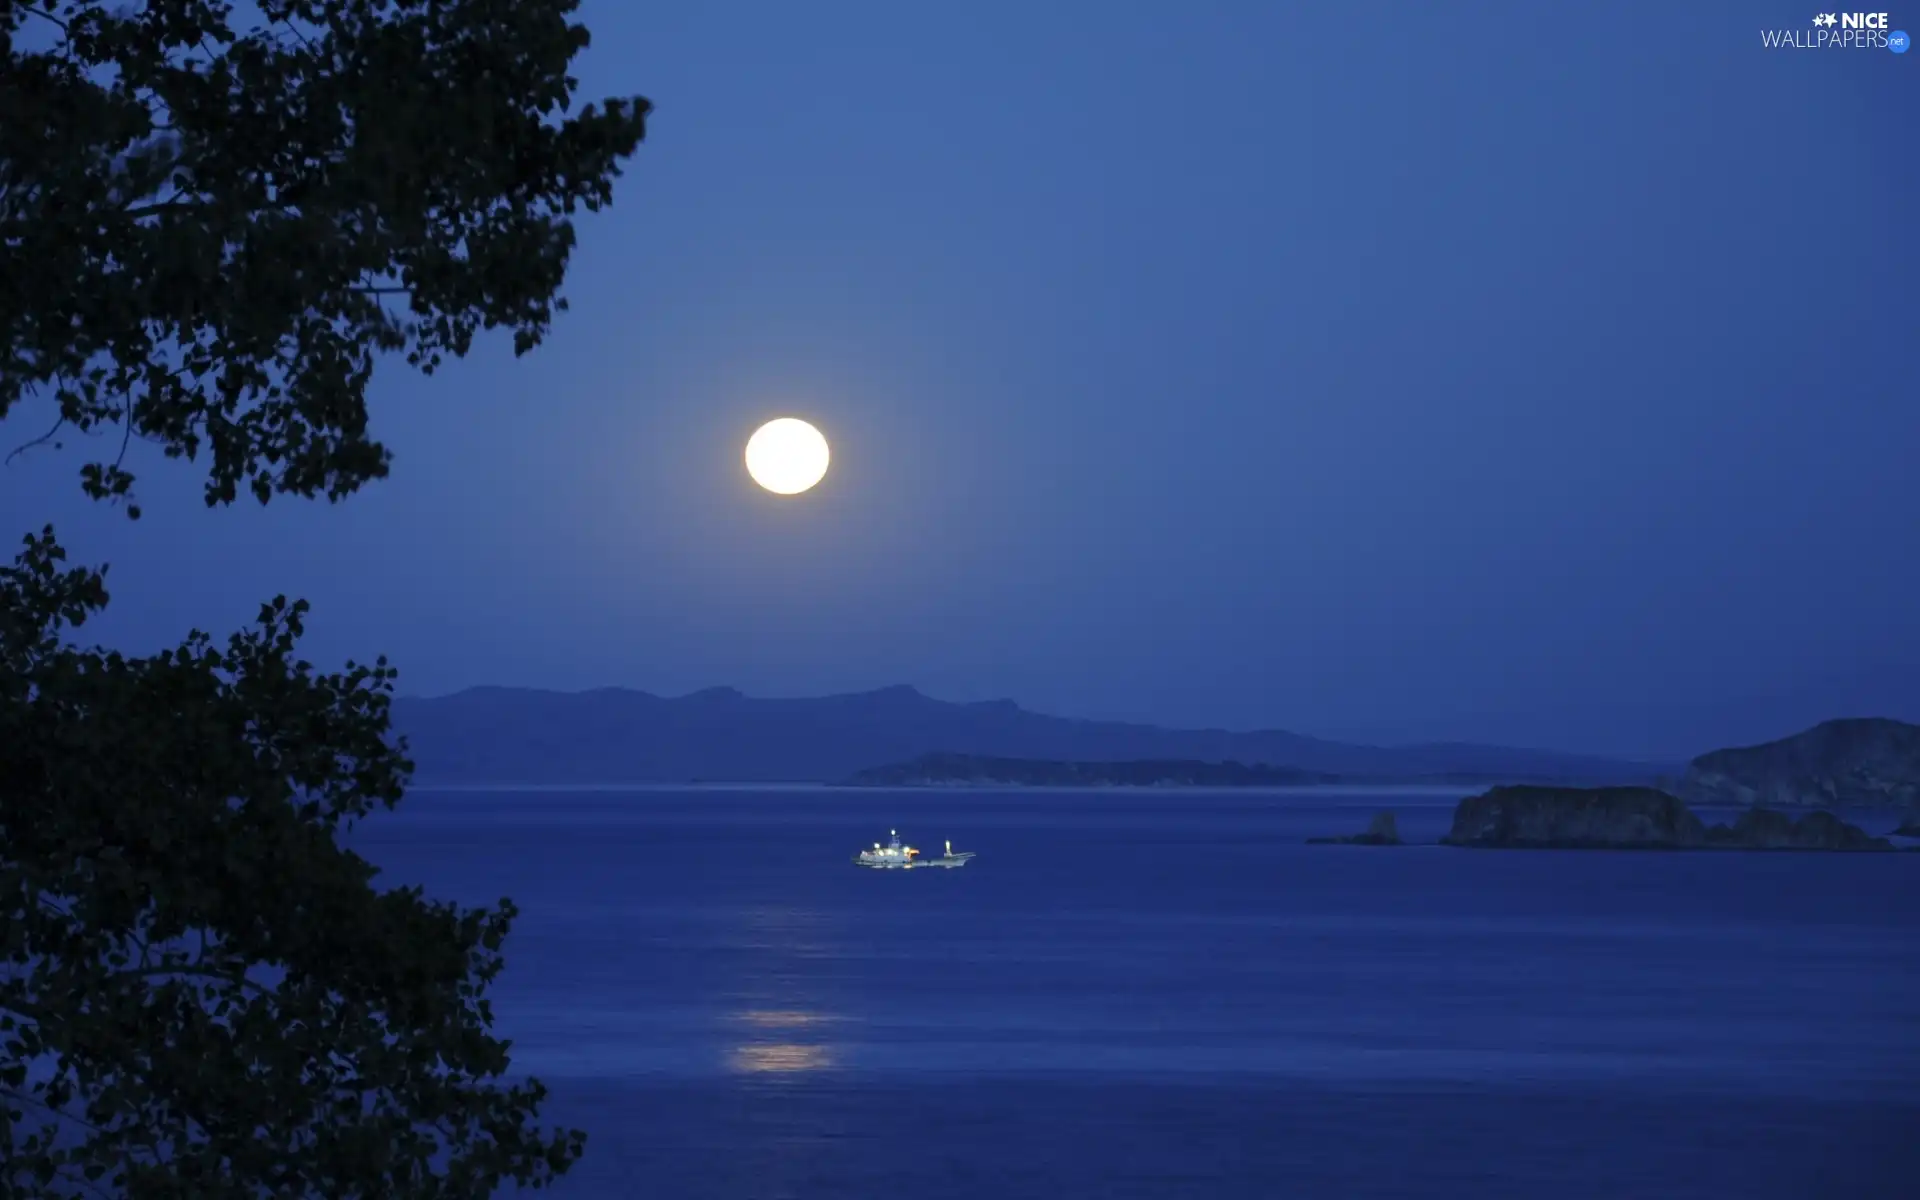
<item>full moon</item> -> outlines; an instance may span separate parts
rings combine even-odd
[[[750,438],[745,449],[745,466],[752,479],[767,491],[782,495],[796,495],[813,487],[825,476],[830,460],[829,447],[823,435],[814,426],[803,420],[788,417],[773,420],[761,426]]]

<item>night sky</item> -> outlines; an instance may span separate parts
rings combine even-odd
[[[320,664],[391,654],[414,695],[485,683],[802,695],[906,683],[952,700],[1010,697],[1041,711],[1399,740],[1457,738],[1656,756],[1775,736],[1829,715],[1920,716],[1920,298],[1916,286],[1920,53],[1763,50],[1760,28],[1809,29],[1805,2],[1313,5],[1179,1],[939,4],[588,0],[581,95],[645,94],[658,113],[608,212],[583,222],[564,315],[544,348],[517,362],[501,340],[428,380],[391,360],[372,388],[375,429],[395,450],[394,477],[347,501],[202,508],[199,471],[136,452],[144,520],[83,500],[76,475],[91,446],[39,452],[0,471],[8,537],[51,519],[79,559],[110,562],[116,605],[90,635],[145,652],[201,627],[225,635],[279,591],[315,602],[309,654]],[[815,492],[782,501],[749,483],[740,450],[757,423],[780,414],[812,419],[833,443],[834,469]],[[11,447],[42,432],[47,413],[27,403],[0,428]]]

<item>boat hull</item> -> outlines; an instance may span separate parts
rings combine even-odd
[[[961,854],[930,859],[907,861],[864,861],[856,857],[853,861],[855,865],[868,869],[887,870],[920,869],[933,868],[952,869],[965,866],[974,856],[971,852]]]
[[[971,853],[956,855],[919,861],[910,864],[915,868],[940,868],[951,869],[965,866],[973,856]]]

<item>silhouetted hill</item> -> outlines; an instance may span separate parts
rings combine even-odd
[[[974,785],[979,786],[1085,787],[1271,787],[1337,783],[1343,777],[1268,764],[1187,760],[1136,760],[1082,762],[932,753],[904,762],[861,770],[844,781],[849,786],[906,787]]]
[[[1657,776],[1654,766],[1552,752],[1461,744],[1379,747],[1330,742],[1281,731],[1176,730],[1131,723],[1079,720],[1032,713],[1007,700],[968,704],[940,701],[903,685],[870,692],[802,699],[760,699],[723,687],[671,699],[617,688],[574,693],[486,687],[437,698],[403,698],[394,703],[395,726],[409,737],[420,783],[584,783],[838,781],[866,768],[934,753],[1089,762],[1147,759],[1256,763],[1341,775],[1391,778],[1548,779],[1572,782],[1636,782]]]
[[[1717,750],[1694,759],[1677,789],[1684,798],[1697,803],[1731,805],[1920,807],[1920,726],[1883,718],[1829,720],[1798,734],[1756,746]]]
[[[1650,787],[1567,788],[1563,787],[1503,786],[1460,800],[1443,844],[1469,847],[1527,849],[1723,849],[1827,851],[1890,851],[1895,848],[1887,838],[1875,837],[1823,810],[1796,819],[1765,808],[1748,809],[1731,824],[1706,825],[1680,798]]]

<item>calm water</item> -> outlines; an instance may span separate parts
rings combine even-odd
[[[1920,1194],[1920,856],[1504,852],[1304,846],[1305,836],[1356,831],[1375,808],[1395,808],[1408,839],[1438,838],[1454,794],[717,791],[418,793],[356,839],[392,876],[471,903],[510,895],[523,909],[495,1001],[518,1063],[554,1089],[550,1117],[589,1130],[588,1154],[558,1190],[561,1197],[787,1198],[1116,1197],[1910,1197]],[[892,828],[935,853],[945,837],[980,857],[962,871],[863,872],[848,857]]]

